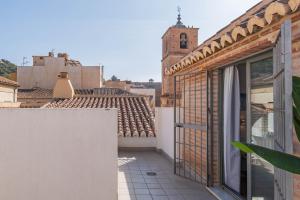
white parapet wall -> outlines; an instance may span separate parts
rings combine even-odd
[[[118,146],[121,148],[154,148],[154,150],[157,146],[157,138],[155,137],[121,137],[121,135],[118,139]]]
[[[155,126],[157,137],[157,149],[161,150],[166,154],[172,159],[174,159],[174,108],[172,107],[158,107],[156,108],[155,109]]]
[[[0,109],[0,116],[1,125],[0,136],[0,200],[103,200],[117,200],[117,109],[106,110],[102,109]]]

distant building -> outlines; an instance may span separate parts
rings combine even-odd
[[[160,107],[161,103],[160,104],[161,93],[161,89],[162,85],[161,82],[152,82],[148,81],[150,82],[132,82],[130,92],[140,94],[149,95],[153,95],[153,103],[155,106],[156,107]]]
[[[111,80],[105,81],[104,87],[107,88],[118,88],[132,93],[144,95],[148,96],[150,98],[151,106],[152,108],[156,107],[160,107],[161,86],[161,83],[159,82],[155,82],[151,81],[147,82],[137,82],[127,81],[129,80],[122,81],[119,79],[115,80]]]
[[[17,102],[17,95],[19,84],[16,82],[0,76],[0,108],[11,107],[19,107],[20,103]]]
[[[57,75],[61,72],[68,72],[69,76],[75,89],[87,89],[98,88],[102,87],[103,79],[103,66],[84,66],[78,61],[73,60],[65,53],[58,53],[56,58],[53,53],[49,52],[49,56],[33,56],[33,66],[19,66],[17,69],[17,80],[20,85],[20,89],[30,89],[34,88],[53,89],[55,85],[57,79]]]
[[[174,102],[174,78],[166,75],[165,71],[175,64],[198,46],[198,28],[190,27],[185,26],[181,21],[181,17],[179,13],[177,20],[177,22],[174,26],[169,27],[162,37],[162,59],[161,63],[162,67],[162,95],[161,102],[162,106],[172,107]]]
[[[104,84],[106,88],[117,88],[125,90],[129,91],[128,90],[130,89],[131,81],[122,81],[119,79],[115,80],[109,80],[105,81],[105,84]]]

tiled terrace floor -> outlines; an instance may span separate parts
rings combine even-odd
[[[119,165],[118,176],[118,190],[119,200],[167,200],[216,200],[203,186],[183,178],[174,175],[172,164],[159,154],[155,152],[119,152],[118,165]],[[147,175],[147,172],[155,172],[157,176],[151,176]]]

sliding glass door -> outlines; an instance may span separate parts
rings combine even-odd
[[[274,113],[273,81],[273,63],[272,56],[265,55],[267,56],[258,57],[247,62],[248,80],[248,118],[248,141],[254,144],[267,148],[274,149]],[[248,155],[248,177],[252,177],[248,181],[248,199],[263,200],[274,200],[274,167],[269,163],[260,157],[256,156],[255,154]]]

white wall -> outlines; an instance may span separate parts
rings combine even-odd
[[[17,94],[17,89],[16,87],[6,86],[4,85],[0,85],[0,102],[16,102],[17,98],[16,100]]]
[[[113,200],[117,200],[117,110],[87,109],[0,109],[0,116],[1,125],[0,138],[0,199],[7,200],[98,200],[102,199]]]
[[[157,146],[157,138],[155,137],[125,137],[121,136],[119,137],[118,138],[118,145],[119,147],[134,148],[140,148],[138,147],[145,148],[156,148]]]
[[[159,107],[155,108],[155,126],[157,137],[157,149],[159,149],[165,152],[170,158],[174,159],[174,108],[172,107]]]

